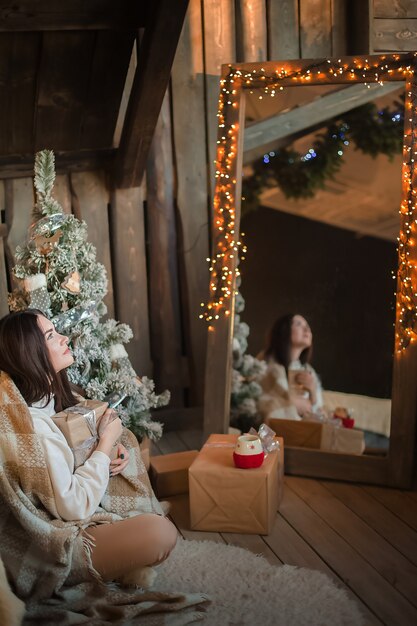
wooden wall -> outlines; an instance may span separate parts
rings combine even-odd
[[[347,0],[191,0],[173,66],[169,91],[166,96],[150,154],[146,178],[141,188],[112,191],[108,175],[97,171],[63,174],[57,179],[57,196],[65,208],[88,222],[90,240],[97,246],[98,257],[108,269],[109,291],[106,301],[110,314],[132,325],[136,338],[129,346],[130,356],[139,374],[154,375],[159,389],[167,387],[173,390],[173,406],[202,406],[206,343],[206,326],[198,317],[200,305],[207,297],[211,202],[214,179],[214,162],[216,149],[217,113],[220,68],[223,63],[340,55],[358,52],[348,44],[352,27]],[[6,291],[11,285],[10,272],[15,245],[24,238],[33,201],[31,178],[9,179],[0,181],[0,204],[2,218],[0,228],[0,314],[7,312]],[[363,3],[364,19],[369,8]]]
[[[417,2],[414,0],[370,0],[370,30],[369,34],[370,40],[370,50],[375,52],[386,51],[415,51],[417,43]]]
[[[241,291],[246,303],[243,318],[251,330],[248,345],[249,353],[255,355],[265,348],[266,336],[276,319],[289,313],[300,313],[308,320],[313,332],[313,365],[320,376],[323,388],[378,397],[391,397],[394,341],[395,299],[392,276],[397,264],[396,243],[367,236],[358,237],[356,232],[264,207],[243,216],[242,223],[248,253],[242,269],[244,274]],[[372,280],[362,280],[367,271],[372,258]]]

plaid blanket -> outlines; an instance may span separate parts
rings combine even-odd
[[[42,446],[33,428],[33,423],[27,406],[18,389],[5,373],[0,372],[0,528],[1,538],[0,553],[12,591],[26,604],[24,623],[46,626],[88,624],[94,626],[140,624],[187,624],[203,617],[201,605],[208,600],[203,594],[170,594],[148,591],[123,589],[114,584],[104,584],[93,568],[90,557],[90,545],[80,530],[99,523],[109,523],[143,512],[160,512],[160,508],[151,488],[135,437],[128,430],[124,431],[122,442],[130,451],[130,464],[123,473],[112,478],[102,502],[102,508],[89,518],[77,522],[60,520],[55,508],[53,492]]]

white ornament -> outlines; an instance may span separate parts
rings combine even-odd
[[[118,343],[110,345],[109,350],[109,355],[112,362],[128,356],[128,354],[126,350],[122,344]]]
[[[26,291],[30,292],[40,288],[45,287],[45,289],[47,285],[46,274],[41,273],[26,277],[24,280],[24,287]]]

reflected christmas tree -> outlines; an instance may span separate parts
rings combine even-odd
[[[85,390],[87,398],[104,399],[109,393],[119,392],[127,397],[117,410],[124,423],[140,438],[147,436],[154,440],[162,435],[162,425],[152,420],[150,409],[166,405],[169,400],[169,391],[157,395],[154,390],[154,382],[146,377],[139,378],[133,368],[124,346],[133,336],[129,326],[112,319],[101,321],[107,310],[103,300],[107,292],[107,280],[105,267],[96,260],[96,249],[87,239],[87,225],[74,216],[64,214],[61,205],[51,196],[56,175],[53,151],[45,150],[36,154],[34,180],[37,200],[33,213],[34,221],[29,230],[27,242],[16,250],[16,265],[13,270],[20,286],[9,295],[10,310],[20,310],[28,307],[40,309],[52,320],[58,331],[69,336],[75,362],[67,371],[71,382]]]
[[[239,290],[236,295],[235,304],[234,333],[233,337],[232,356],[233,361],[231,401],[231,425],[238,428],[244,432],[248,432],[250,428],[259,426],[261,421],[256,402],[263,391],[258,381],[266,372],[266,363],[249,354],[245,354],[248,346],[249,326],[241,320],[240,314],[244,311],[245,301]],[[240,278],[237,278],[238,288],[240,285]]]

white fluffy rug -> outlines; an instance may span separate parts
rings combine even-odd
[[[258,624],[276,626],[360,626],[366,623],[355,603],[322,572],[287,565],[281,566],[270,565],[266,559],[241,548],[208,541],[192,541],[178,540],[177,546],[167,561],[158,567],[158,576],[154,589],[164,591],[202,592],[208,594],[212,601],[208,608],[204,626],[237,626]]]

